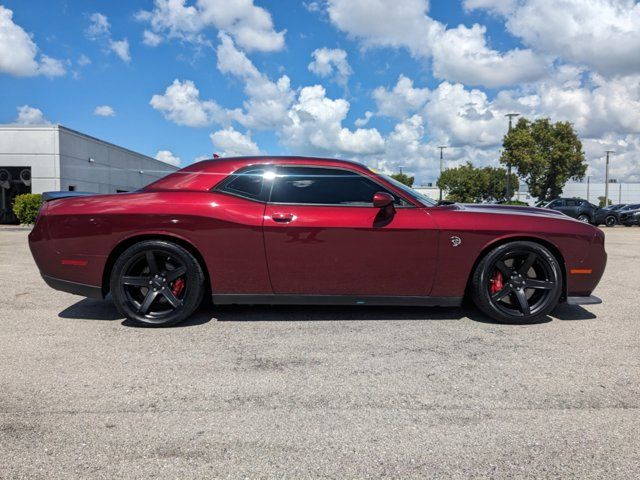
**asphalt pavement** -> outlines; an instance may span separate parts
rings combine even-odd
[[[470,308],[285,307],[205,307],[187,324],[169,329],[138,329],[122,319],[109,301],[89,300],[49,289],[41,279],[26,246],[26,229],[0,228],[0,478],[175,478],[581,478],[639,478],[640,462],[640,227],[605,229],[609,264],[596,294],[604,300],[603,305],[558,308],[547,323],[525,326],[497,325]]]

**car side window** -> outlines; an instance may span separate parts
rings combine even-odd
[[[386,192],[394,196],[396,205],[408,205],[403,200],[377,183],[355,172],[347,170],[328,168],[293,166],[280,166],[277,170],[277,175],[274,181],[270,199],[271,203],[288,203],[297,204],[371,206],[374,194],[378,192]]]
[[[554,200],[549,206],[549,208],[555,208],[563,206],[563,200]]]
[[[566,202],[566,206],[568,207],[572,207],[577,205],[576,201],[574,200],[567,200]]]
[[[264,167],[247,167],[236,172],[231,175],[218,186],[215,190],[254,200],[266,201],[269,192],[268,191],[269,184],[264,182],[265,172],[269,169]]]

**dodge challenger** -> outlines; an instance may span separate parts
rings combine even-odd
[[[245,157],[208,160],[192,164],[135,192],[101,195],[62,192],[46,195],[29,240],[30,249],[45,282],[53,288],[88,297],[104,298],[109,293],[121,315],[143,326],[170,326],[187,319],[208,295],[215,304],[267,304],[433,306],[456,306],[469,297],[485,315],[499,322],[522,324],[540,321],[561,302],[573,304],[600,303],[592,294],[607,264],[602,231],[552,210],[498,205],[438,204],[412,189],[361,164],[345,160],[294,157]]]

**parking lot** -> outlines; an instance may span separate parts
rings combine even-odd
[[[191,322],[171,329],[137,329],[121,319],[110,301],[87,300],[50,289],[42,281],[27,249],[27,229],[0,229],[0,478],[147,478],[464,477],[638,478],[640,463],[640,227],[606,229],[609,265],[596,294],[604,300],[603,305],[558,308],[548,323],[526,326],[496,325],[469,308],[283,307],[204,307]]]

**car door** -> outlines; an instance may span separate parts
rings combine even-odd
[[[370,178],[348,169],[305,166],[279,166],[264,217],[264,238],[269,272],[274,293],[297,295],[368,295],[391,296],[427,296],[432,288],[437,246],[437,234],[433,221],[426,208],[415,207]],[[380,191],[394,194],[395,200],[390,216],[372,204],[373,194]]]
[[[559,209],[565,214],[574,218],[577,218],[580,212],[579,202],[571,199],[566,199],[564,205]]]

